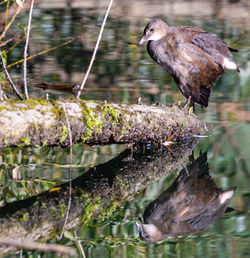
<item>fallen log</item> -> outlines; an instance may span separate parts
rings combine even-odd
[[[54,101],[36,100],[28,100],[18,101],[9,100],[0,102],[0,147],[9,146],[59,145],[64,146],[69,146],[69,134],[66,119],[67,114],[71,130],[73,144],[80,142],[88,144],[99,144],[124,143],[132,144],[139,143],[155,143],[160,144],[171,136],[172,140],[178,140],[198,134],[207,131],[206,125],[202,122],[193,114],[191,114],[185,109],[175,105],[170,107],[155,105],[151,106],[143,105],[119,104],[109,103],[98,101],[87,101],[71,99],[67,99]]]

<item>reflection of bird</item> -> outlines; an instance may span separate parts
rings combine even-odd
[[[238,50],[231,48],[223,41],[214,35],[197,28],[189,26],[170,27],[160,19],[153,19],[145,28],[143,36],[140,42],[142,45],[145,41],[149,41],[147,45],[147,49],[150,56],[155,61],[173,76],[182,94],[188,99],[190,98],[190,104],[193,106],[195,102],[207,108],[212,84],[218,79],[220,75],[224,73],[224,69],[235,70],[239,71],[236,64],[232,60],[230,51],[237,52]]]
[[[161,240],[166,237],[185,235],[202,230],[215,220],[222,216],[226,212],[231,210],[226,207],[236,188],[235,187],[227,191],[223,191],[217,187],[215,182],[209,175],[206,152],[204,153],[186,168],[182,170],[177,178],[170,187],[155,200],[150,203],[146,209],[143,216],[144,220],[147,224],[136,223],[137,228],[142,239],[149,242],[156,242]]]

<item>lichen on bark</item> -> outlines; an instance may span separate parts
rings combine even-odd
[[[91,144],[129,143],[127,144],[145,143],[149,142],[159,144],[172,135],[174,140],[178,140],[207,131],[206,125],[199,120],[194,114],[191,114],[185,109],[175,105],[171,107],[153,105],[149,106],[145,105],[117,104],[98,101],[89,101],[70,99],[50,101],[41,100],[5,101],[0,102],[0,147],[8,146],[49,145],[54,145],[69,146],[69,134],[66,121],[66,115],[62,107],[64,105],[66,109],[69,120],[73,143],[81,142]]]

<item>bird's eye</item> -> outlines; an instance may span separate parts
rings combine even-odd
[[[151,27],[150,32],[153,32],[155,30],[152,28]]]

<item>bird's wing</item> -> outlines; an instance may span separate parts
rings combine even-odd
[[[232,55],[228,46],[227,43],[220,39],[214,35],[206,32],[198,34],[196,37],[193,38],[192,43],[200,48],[205,52],[209,54],[217,64],[223,66],[224,64],[224,58],[226,58],[232,61],[231,57]]]
[[[213,84],[219,77],[224,71],[222,67],[218,66],[210,56],[199,47],[191,43],[179,43],[177,46],[177,56],[182,58],[177,58],[173,68],[175,72],[174,77],[181,91],[186,98],[192,97],[194,101],[205,107],[208,105],[208,101],[210,94],[211,88]]]
[[[200,33],[206,32],[201,29],[196,27],[190,26],[177,26],[179,27],[174,27],[173,26],[174,30],[178,31],[178,33],[184,33],[186,38],[190,37],[191,38],[192,38]]]
[[[232,56],[231,52],[236,52],[239,50],[232,48],[230,48],[225,41],[222,40],[215,35],[197,28],[189,26],[179,26],[181,27],[177,27],[179,32],[183,34],[183,40],[188,43],[191,43],[202,49],[205,52],[210,55],[211,58],[219,65],[224,67],[225,65],[224,60],[225,58],[229,60],[229,61],[233,61],[231,57]]]

